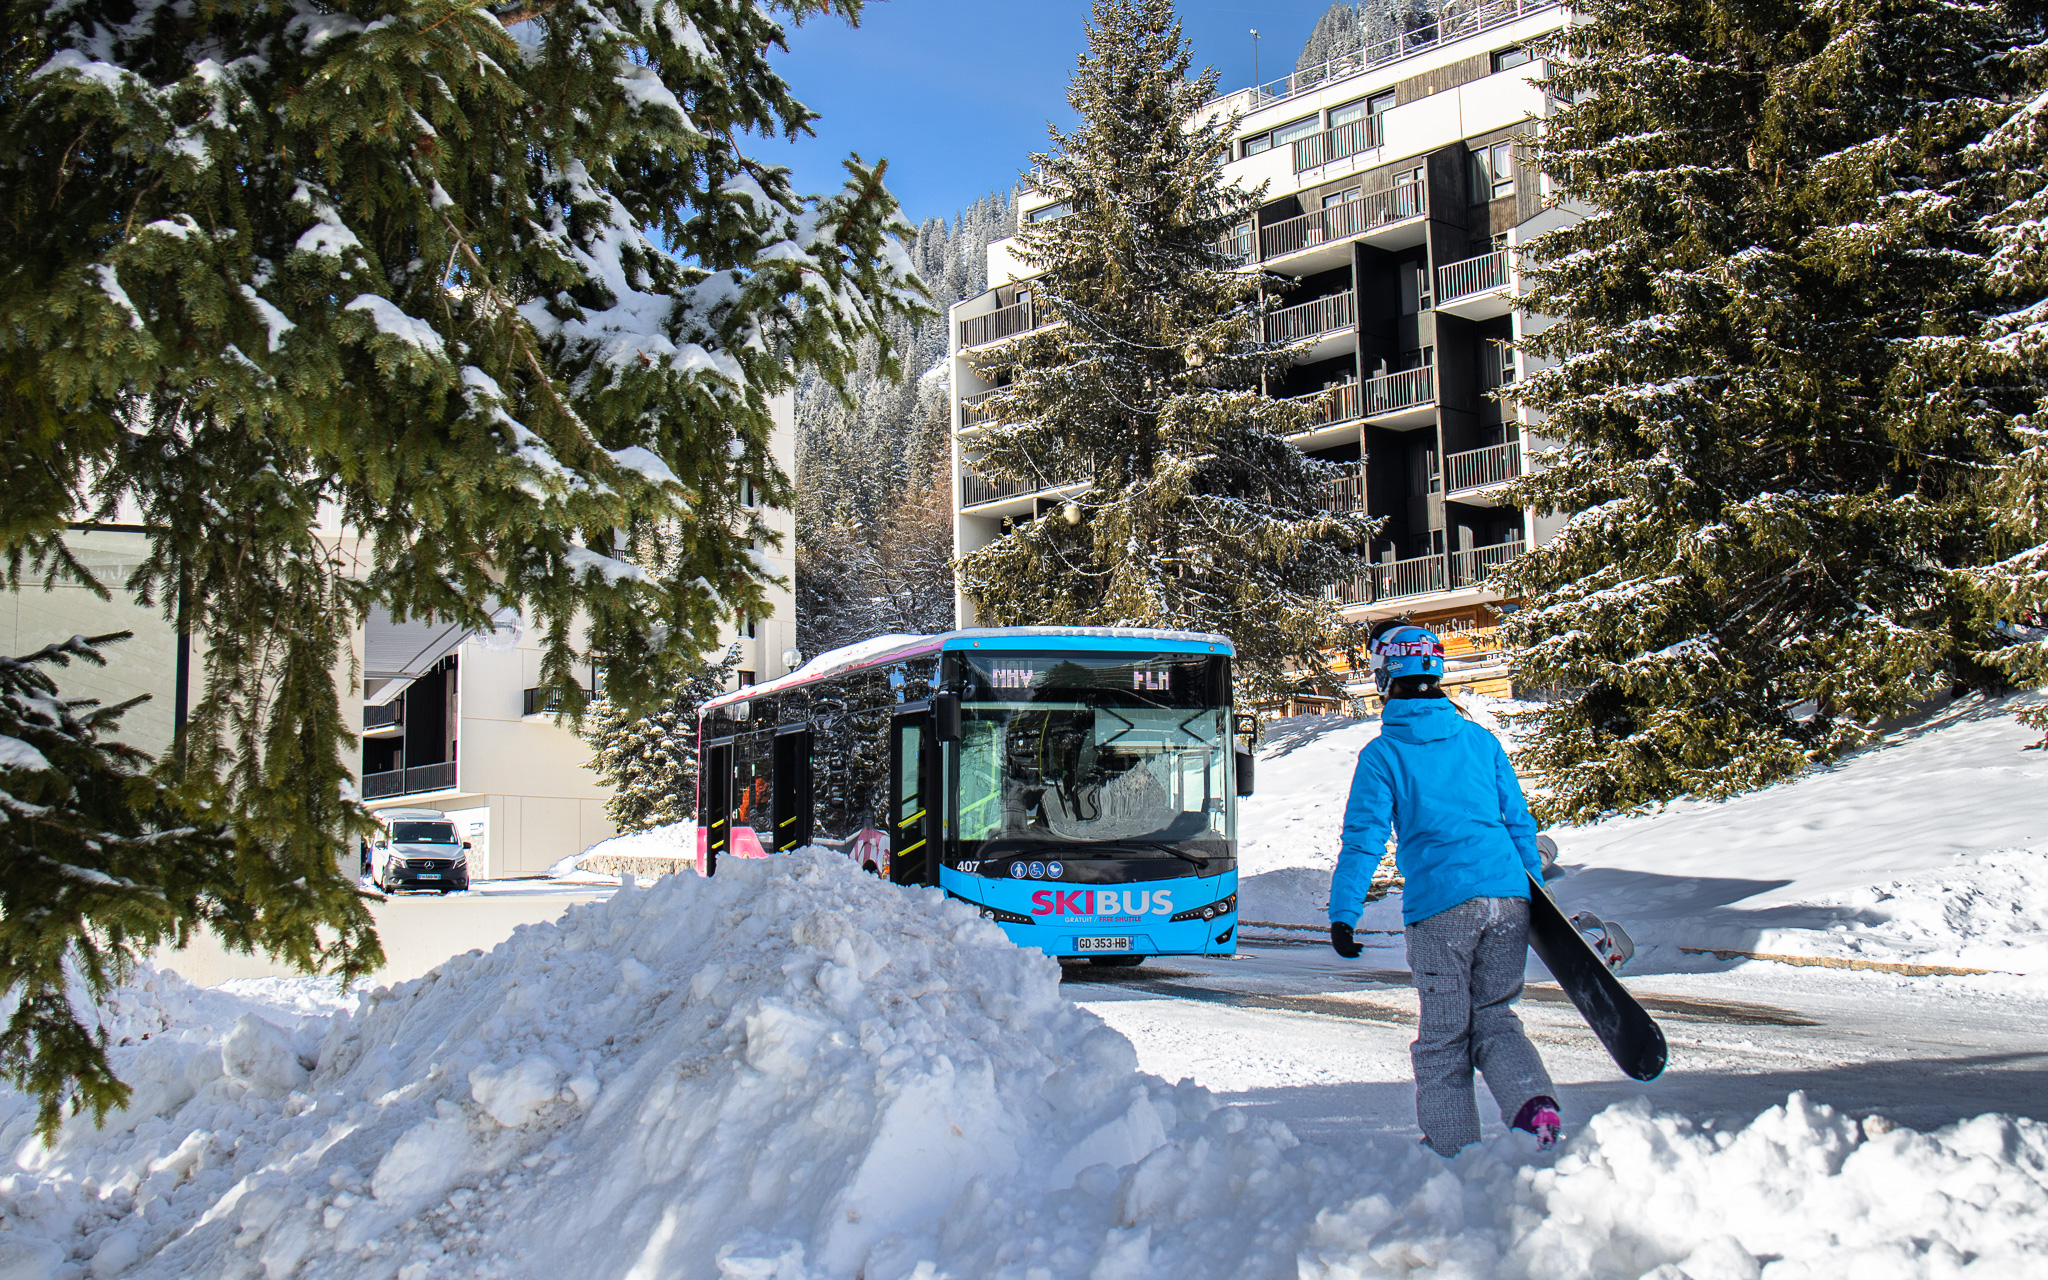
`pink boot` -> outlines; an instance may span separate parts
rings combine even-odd
[[[1550,1150],[1562,1139],[1561,1118],[1557,1110],[1557,1102],[1552,1098],[1540,1095],[1528,1100],[1518,1111],[1512,1127],[1529,1132],[1536,1137],[1539,1150]]]

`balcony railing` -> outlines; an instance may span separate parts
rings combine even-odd
[[[1509,285],[1510,277],[1509,252],[1504,249],[1445,265],[1438,269],[1438,305]]]
[[[383,705],[365,705],[363,709],[363,722],[365,731],[371,731],[402,726],[403,722],[402,699]]]
[[[1311,409],[1311,416],[1300,429],[1307,431],[1358,419],[1359,385],[1352,381],[1290,398],[1294,402],[1308,403]]]
[[[961,478],[961,507],[964,508],[1081,483],[1091,477],[1085,476],[1074,479],[1043,482],[1032,480],[1007,480],[991,481],[971,471],[965,471]]]
[[[1293,144],[1293,171],[1298,173],[1384,145],[1384,121],[1377,113],[1297,140]]]
[[[1409,19],[1409,30],[1263,85],[1218,95],[1212,102],[1247,94],[1250,100],[1240,109],[1254,110],[1276,100],[1284,99],[1386,64],[1417,55],[1542,10],[1554,7],[1560,0],[1492,0],[1488,3],[1466,6],[1442,5],[1438,12]]]
[[[1445,558],[1437,553],[1423,556],[1372,565],[1376,601],[1443,591],[1448,587]]]
[[[1363,416],[1370,418],[1383,416],[1434,403],[1435,397],[1433,365],[1424,365],[1417,368],[1383,375],[1365,381],[1361,386]]]
[[[1319,504],[1322,510],[1331,514],[1347,514],[1364,511],[1366,506],[1365,472],[1361,464],[1353,467],[1350,474],[1324,483],[1319,494]]]
[[[452,761],[364,775],[361,780],[362,797],[367,800],[453,789],[457,784],[457,764]]]
[[[1243,265],[1252,261],[1253,237],[1253,228],[1251,223],[1245,223],[1235,228],[1218,241],[1218,248],[1237,265]]]
[[[1265,318],[1267,341],[1290,342],[1314,338],[1323,334],[1352,327],[1355,323],[1354,293],[1349,291],[1282,309]]]
[[[1422,215],[1426,207],[1423,183],[1403,183],[1391,189],[1370,193],[1361,197],[1267,226],[1259,232],[1262,259],[1273,259],[1327,243],[1334,243],[1364,234],[1380,227]]]
[[[961,397],[961,424],[963,428],[981,424],[993,419],[991,412],[981,406],[1005,389],[998,388],[993,390]]]
[[[1504,483],[1521,475],[1521,441],[1514,440],[1501,444],[1448,455],[1445,459],[1447,490],[1451,494]]]
[[[1455,581],[1461,585],[1475,585],[1483,581],[1493,569],[1523,554],[1526,546],[1521,539],[1452,553]]]
[[[962,319],[959,323],[959,341],[962,348],[978,346],[1030,331],[1038,327],[1040,322],[1031,301],[1027,300],[983,315]]]

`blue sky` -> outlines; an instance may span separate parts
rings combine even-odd
[[[888,183],[913,221],[952,213],[983,193],[1012,184],[1030,152],[1046,145],[1046,123],[1072,124],[1064,94],[1076,59],[1084,47],[1088,0],[870,0],[857,30],[835,17],[815,19],[789,32],[789,51],[775,61],[799,99],[824,117],[814,125],[817,134],[794,145],[758,144],[760,157],[791,166],[799,191],[834,190],[844,177],[838,163],[850,152],[889,159]],[[1264,3],[1186,0],[1178,8],[1199,63],[1218,66],[1225,89],[1253,83],[1253,28],[1260,30],[1258,74],[1269,80],[1288,71],[1329,0],[1270,0]]]

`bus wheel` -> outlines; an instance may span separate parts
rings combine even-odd
[[[1137,955],[1121,955],[1119,956],[1096,956],[1088,957],[1091,965],[1103,967],[1133,967],[1142,965],[1148,957]]]

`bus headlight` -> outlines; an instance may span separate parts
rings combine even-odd
[[[1236,911],[1236,895],[1233,893],[1227,897],[1199,908],[1195,908],[1175,914],[1170,917],[1170,922],[1181,922],[1198,919],[1213,920]]]

